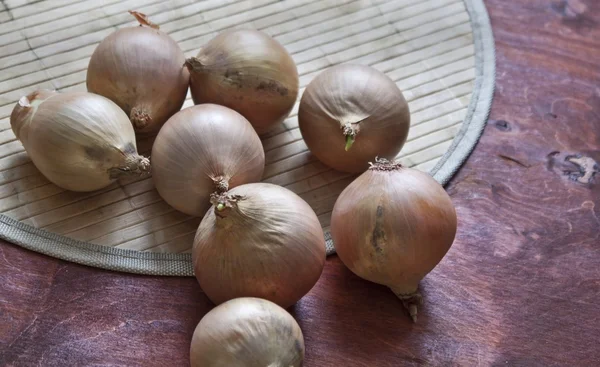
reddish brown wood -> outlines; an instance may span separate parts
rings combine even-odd
[[[459,214],[459,231],[455,244],[441,264],[421,283],[425,301],[417,324],[412,324],[390,290],[363,281],[348,271],[335,256],[329,259],[319,284],[292,309],[305,334],[307,350],[306,366],[490,366],[600,366],[600,175],[594,162],[600,162],[600,2],[593,0],[487,0],[497,42],[498,82],[492,117],[475,152],[448,187]],[[212,307],[193,279],[140,276],[110,272],[59,261],[3,242],[0,246],[0,365],[19,366],[131,365],[150,366],[186,366],[191,333],[199,319]]]

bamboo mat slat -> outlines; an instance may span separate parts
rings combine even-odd
[[[398,157],[404,164],[429,172],[447,151],[463,125],[475,84],[475,51],[469,15],[462,0],[284,0],[209,0],[205,1],[181,0],[168,1],[152,0],[60,0],[44,1],[6,0],[0,3],[0,212],[27,224],[75,239],[105,246],[142,251],[177,253],[189,253],[194,233],[200,220],[179,213],[163,202],[155,190],[151,178],[126,179],[94,193],[74,193],[60,189],[41,176],[11,131],[9,117],[16,100],[35,89],[85,90],[86,69],[92,52],[103,38],[120,28],[137,25],[126,10],[137,10],[145,13],[179,44],[187,56],[194,56],[202,45],[221,31],[234,27],[248,27],[263,30],[283,44],[296,61],[300,77],[300,96],[309,82],[326,68],[341,63],[353,62],[372,66],[390,76],[404,92],[412,113],[412,124],[408,140]],[[339,194],[355,176],[332,170],[314,158],[307,149],[298,129],[297,104],[281,126],[262,137],[266,158],[264,181],[284,186],[296,192],[312,206],[326,230],[329,224],[331,210]],[[150,150],[149,142],[140,142],[140,150]],[[188,93],[184,108],[193,104]]]

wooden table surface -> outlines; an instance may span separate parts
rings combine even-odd
[[[458,210],[459,229],[456,241],[444,261],[421,283],[425,301],[416,324],[412,324],[394,295],[385,288],[365,282],[352,274],[335,256],[329,258],[319,284],[291,310],[304,331],[307,349],[305,366],[600,366],[600,173],[594,162],[600,162],[600,0],[487,0],[497,47],[497,89],[490,121],[476,150],[447,187]],[[198,321],[212,306],[193,278],[166,278],[115,273],[56,260],[6,243],[0,243],[0,366],[115,366],[187,366],[191,334]]]

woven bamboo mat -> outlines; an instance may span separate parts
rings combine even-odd
[[[114,265],[112,260],[83,260],[60,247],[74,247],[119,257],[181,262],[177,274],[190,275],[189,256],[142,256],[137,252],[188,253],[200,219],[177,213],[159,198],[150,178],[123,180],[101,191],[81,194],[65,191],[49,183],[35,168],[10,129],[9,114],[20,97],[36,89],[85,90],[86,67],[93,50],[102,39],[117,29],[137,25],[127,10],[141,11],[177,41],[188,57],[195,56],[200,47],[219,32],[232,27],[250,27],[265,31],[284,45],[296,61],[300,77],[300,97],[306,85],[320,72],[332,65],[349,62],[367,64],[382,71],[395,80],[409,102],[412,120],[408,141],[398,156],[403,163],[431,173],[442,183],[450,177],[468,154],[477,140],[488,111],[493,87],[493,42],[490,55],[487,15],[480,0],[208,0],[204,1],[188,0],[55,0],[49,1],[5,0],[0,2],[0,207],[1,219],[0,236],[29,248],[74,261],[112,269],[159,274],[174,274],[162,268],[143,268],[150,265]],[[289,118],[277,130],[261,138],[267,155],[264,181],[284,186],[299,194],[314,208],[326,233],[332,207],[338,195],[354,176],[330,170],[310,155],[297,127],[297,104]],[[151,141],[140,141],[140,151],[150,151]],[[101,246],[135,251],[103,250]],[[189,97],[183,108],[193,105]],[[74,242],[53,234],[64,235]]]

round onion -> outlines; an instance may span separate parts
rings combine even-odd
[[[97,47],[91,57],[87,72],[87,91],[107,97],[118,105],[127,113],[136,131],[142,133],[150,133],[158,131],[165,122],[182,107],[187,93],[189,81],[189,71],[184,67],[185,56],[175,41],[166,34],[158,30],[158,26],[148,22],[142,13],[132,12],[140,22],[140,26],[120,29],[106,37]]]
[[[261,141],[249,122],[240,114],[226,107],[212,104],[204,104],[183,109],[168,120],[158,134],[153,146],[152,153],[153,177],[156,188],[163,199],[174,208],[189,215],[203,216],[210,205],[210,195],[215,192],[223,192],[238,185],[260,181],[264,170],[265,156]]]
[[[320,223],[315,213],[305,201],[288,189],[267,183],[253,183],[236,187],[224,194],[214,195],[211,199],[213,206],[203,219],[197,231],[192,252],[195,274],[201,287],[210,299],[217,304],[238,297],[257,297],[269,300],[283,307],[287,307],[295,303],[311,289],[320,277],[325,261],[325,242]]]
[[[197,57],[188,59],[187,64],[191,73],[190,90],[195,104],[206,103],[215,103],[229,107],[239,112],[247,118],[259,134],[267,132],[287,117],[296,102],[299,81],[296,65],[283,46],[263,32],[246,29],[224,31],[199,50]]]
[[[389,159],[394,159],[406,141],[410,124],[409,107],[401,91],[391,79],[384,74],[368,66],[349,64],[343,64],[328,69],[321,73],[307,86],[300,103],[298,116],[300,131],[311,153],[328,166],[340,171],[355,173],[362,172],[368,168],[368,162],[377,156]]]
[[[335,203],[331,220],[331,233],[337,253],[346,266],[361,278],[390,287],[395,294],[401,299],[415,322],[417,315],[417,306],[421,301],[421,297],[417,290],[419,281],[439,263],[452,245],[457,228],[456,213],[450,198],[441,185],[429,175],[418,170],[404,167],[397,163],[391,163],[384,159],[379,159],[372,167],[362,174],[343,191]]]
[[[20,99],[13,110],[10,119],[12,131],[22,143],[33,163],[48,180],[62,188],[74,191],[92,191],[106,187],[121,176],[138,175],[148,172],[150,168],[149,160],[138,155],[134,131],[127,117],[119,107],[108,99],[91,93],[81,92],[59,93],[47,90],[39,90]]]
[[[191,367],[277,367],[296,367],[302,365],[305,349],[303,335],[299,325],[289,313],[277,305],[267,300],[255,298],[238,298],[229,301],[213,309],[203,317],[195,329],[192,339],[190,351]]]

